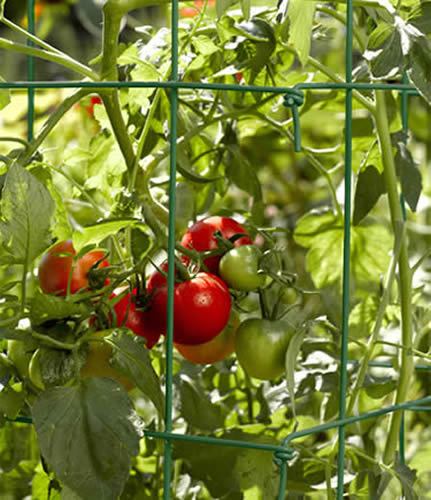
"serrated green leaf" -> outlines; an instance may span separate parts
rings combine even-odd
[[[285,358],[286,376],[286,382],[289,395],[291,403],[292,412],[295,418],[296,416],[295,393],[295,383],[296,361],[299,353],[306,333],[306,329],[302,328],[296,332],[293,336],[290,341],[287,349]]]
[[[13,262],[19,264],[30,263],[50,245],[50,223],[55,207],[54,202],[45,186],[32,175],[23,168],[14,164],[7,173],[0,204],[0,231],[3,247],[8,253],[7,257]]]
[[[247,21],[250,17],[251,9],[251,0],[240,0],[241,9],[243,14],[243,16]]]
[[[107,219],[95,224],[87,226],[80,233],[76,232],[73,235],[73,243],[74,249],[78,252],[87,245],[97,245],[108,237],[116,234],[121,230],[127,228],[131,228],[140,226],[145,227],[140,220],[131,218],[113,219]]]
[[[410,11],[407,20],[408,23],[414,26],[424,34],[431,34],[431,2],[427,1],[423,1],[414,6]]]
[[[34,297],[31,300],[31,305],[30,318],[33,325],[39,325],[47,321],[73,317],[88,316],[91,310],[90,307],[83,303],[75,303],[65,300],[65,298],[41,293],[36,293]]]
[[[355,225],[359,224],[364,217],[370,212],[377,202],[382,194],[386,192],[384,177],[373,165],[370,165],[360,171],[357,179],[354,200],[353,224]]]
[[[406,60],[402,50],[400,32],[393,25],[381,24],[375,29],[371,35],[367,50],[364,54],[364,58],[370,62],[372,74],[377,78],[389,78],[401,73],[405,65]]]
[[[89,378],[74,386],[50,389],[43,392],[36,398],[32,410],[32,416],[41,452],[58,479],[83,498],[99,498],[116,500],[120,494],[129,475],[131,457],[138,455],[140,435],[134,421],[136,417],[132,403],[125,390],[115,380],[104,378]]]
[[[397,151],[394,159],[398,177],[400,178],[401,186],[404,197],[412,211],[415,212],[416,210],[420,195],[422,191],[422,176],[417,164],[414,160],[412,155],[404,141],[396,141]]]
[[[296,49],[300,61],[303,66],[306,64],[310,51],[313,25],[315,10],[317,2],[313,1],[304,2],[303,0],[290,0],[288,8],[288,17],[290,21],[289,36],[289,43]]]
[[[30,334],[28,331],[15,329],[1,328],[0,329],[0,339],[5,339],[16,340],[25,341],[29,338]]]
[[[414,490],[414,486],[417,480],[417,475],[416,471],[412,469],[405,464],[401,462],[399,454],[397,452],[395,459],[394,469],[397,477],[402,486],[403,491],[403,495],[406,500],[418,500],[418,496]]]
[[[207,396],[203,390],[198,384],[196,380],[192,380],[186,376],[182,376],[179,383],[180,395],[181,412],[187,423],[199,429],[207,431],[214,431],[224,426],[224,420],[221,406],[213,403]]]
[[[142,339],[138,337],[133,337],[125,333],[116,332],[110,339],[110,343],[115,347],[112,358],[112,363],[114,367],[120,369],[127,377],[133,381],[136,385],[152,402],[162,416],[164,413],[164,400],[161,388],[161,383],[152,366],[150,357]]]
[[[317,288],[321,288],[332,285],[341,284],[342,273],[344,228],[342,219],[337,217],[330,211],[313,211],[301,218],[298,222],[294,237],[297,243],[309,249],[306,259],[306,267],[312,278]],[[392,236],[387,227],[375,224],[352,226],[350,251],[351,274],[357,288],[367,291],[378,289],[381,275],[386,272],[390,261],[389,253],[393,244]]]
[[[352,339],[359,339],[370,336],[374,327],[379,307],[379,298],[375,295],[370,295],[354,306],[349,315],[349,337]],[[385,328],[390,322],[400,321],[400,307],[397,305],[388,305],[385,311],[382,324]]]

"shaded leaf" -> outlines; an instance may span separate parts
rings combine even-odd
[[[416,211],[417,206],[422,189],[422,177],[417,165],[412,156],[412,155],[404,141],[396,141],[397,151],[394,159],[398,177],[400,178],[402,192],[409,206],[413,212]]]
[[[91,305],[89,306],[81,302],[77,303],[69,301],[64,298],[37,292],[31,300],[30,318],[33,325],[38,325],[50,320],[67,318],[79,316],[88,316],[91,310]]]
[[[414,490],[414,485],[417,480],[417,473],[406,465],[401,462],[400,458],[397,452],[395,459],[394,469],[397,477],[402,486],[403,492],[403,497],[407,500],[418,500],[418,497]]]
[[[125,333],[115,332],[110,338],[110,342],[115,348],[112,358],[112,363],[115,368],[119,368],[125,375],[133,381],[136,385],[152,402],[162,416],[164,413],[164,400],[161,388],[161,383],[151,364],[151,360],[142,338]]]
[[[195,381],[186,376],[182,376],[179,383],[181,408],[181,412],[187,423],[199,429],[209,431],[213,431],[224,426],[224,419],[221,406],[211,401],[205,393],[200,385]]]
[[[99,498],[116,500],[120,494],[129,475],[130,459],[139,453],[139,434],[134,421],[136,417],[131,400],[119,383],[107,378],[89,378],[74,386],[51,389],[43,392],[36,398],[32,410],[33,421],[37,433],[39,445],[42,454],[60,481],[84,499]]]
[[[414,26],[423,33],[427,34],[431,34],[431,2],[427,1],[422,1],[424,2],[417,3],[410,11],[407,19],[408,23]]]
[[[296,361],[302,345],[305,336],[306,330],[304,327],[296,332],[291,339],[288,346],[285,357],[286,377],[287,388],[290,398],[293,416],[296,417],[295,394],[295,383]]]
[[[353,224],[355,225],[359,224],[364,217],[370,212],[377,202],[381,195],[386,192],[384,177],[373,165],[370,165],[360,171],[357,179],[354,200]]]
[[[50,222],[55,208],[54,203],[46,187],[31,174],[21,167],[15,164],[10,169],[7,174],[0,204],[0,231],[3,246],[8,253],[5,257],[8,262],[22,264],[31,262],[43,252],[50,245]]]
[[[395,26],[387,24],[381,24],[372,32],[366,52],[364,54],[364,58],[370,62],[372,74],[377,78],[387,78],[401,73],[404,67],[406,62],[401,45],[401,37],[400,33]]]

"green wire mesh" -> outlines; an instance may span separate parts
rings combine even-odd
[[[431,411],[431,396],[413,401],[397,404],[356,416],[346,417],[346,399],[348,383],[348,364],[359,362],[348,359],[348,337],[351,215],[352,139],[352,93],[356,90],[399,90],[401,97],[401,112],[403,129],[408,130],[408,97],[418,95],[415,88],[408,84],[408,77],[404,75],[402,84],[373,84],[352,82],[353,54],[353,0],[347,0],[347,24],[345,60],[346,64],[345,83],[301,83],[291,88],[245,85],[214,84],[195,82],[183,82],[178,80],[178,0],[172,0],[171,34],[172,54],[172,71],[169,81],[161,82],[35,82],[35,61],[33,56],[28,56],[27,82],[0,82],[0,88],[17,89],[28,89],[28,140],[33,139],[35,89],[52,88],[163,88],[170,89],[171,111],[170,122],[169,224],[168,249],[168,324],[166,340],[165,432],[145,431],[145,437],[164,440],[164,499],[170,499],[170,483],[172,470],[171,447],[172,441],[179,440],[213,445],[246,448],[274,453],[274,460],[280,469],[279,500],[284,499],[288,476],[288,463],[296,454],[291,442],[298,438],[332,429],[338,429],[338,477],[337,498],[341,500],[343,495],[345,448],[345,426],[365,420],[375,418],[397,411]],[[178,92],[184,88],[284,94],[284,106],[291,108],[294,134],[294,150],[301,151],[299,107],[304,103],[304,92],[320,89],[336,89],[345,91],[345,162],[343,278],[342,319],[342,342],[341,346],[339,418],[335,421],[306,429],[296,430],[287,436],[279,446],[265,444],[172,433],[173,332],[173,309],[175,233],[175,195],[177,152],[177,126]],[[35,18],[34,11],[35,0],[28,0],[27,7],[29,32],[34,33]],[[404,412],[399,435],[399,450],[401,463],[405,463]],[[392,362],[370,362],[368,366],[392,368]],[[19,417],[13,421],[31,424],[31,418]],[[415,370],[429,370],[429,366],[417,364]],[[401,194],[401,203],[405,219],[404,199]]]

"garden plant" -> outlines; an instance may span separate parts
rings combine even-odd
[[[0,53],[18,65],[0,69],[0,498],[5,499],[105,499],[252,500],[256,499],[431,498],[430,355],[431,159],[431,2],[412,0],[226,0],[185,2],[156,0],[0,0]],[[91,54],[70,52],[55,27],[71,14],[85,25]]]

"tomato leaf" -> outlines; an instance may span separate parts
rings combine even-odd
[[[59,480],[83,498],[101,498],[114,500],[118,498],[128,477],[131,458],[138,454],[140,433],[132,402],[126,392],[119,383],[107,378],[88,378],[73,386],[52,389],[42,392],[36,399],[31,410],[41,452]]]
[[[302,345],[305,336],[306,330],[305,328],[302,328],[294,334],[289,343],[286,353],[285,359],[286,373],[286,377],[287,389],[290,397],[292,412],[296,419],[295,391],[295,383],[296,361]]]
[[[92,244],[93,245],[97,245],[108,237],[117,233],[124,228],[132,227],[145,227],[140,220],[131,218],[112,219],[105,219],[99,223],[87,226],[80,232],[74,232],[73,237],[73,243],[74,249],[78,252],[86,245]]]
[[[16,418],[23,407],[26,399],[26,395],[24,391],[18,391],[14,390],[11,386],[7,386],[2,390],[0,392],[0,415],[5,415],[9,418],[12,419]]]
[[[414,26],[423,33],[427,34],[431,33],[431,1],[424,1],[419,3],[418,3],[411,9],[407,19],[408,23]]]
[[[81,302],[77,303],[65,300],[64,297],[59,297],[38,292],[37,291],[31,301],[30,318],[33,325],[39,325],[47,321],[55,319],[60,319],[79,316],[89,316],[91,309],[85,304]]]
[[[343,228],[343,221],[328,210],[319,211],[313,211],[301,218],[298,222],[294,237],[297,243],[309,249],[306,259],[306,267],[312,278],[317,288],[320,288],[341,283],[342,270]],[[390,259],[389,252],[393,245],[392,237],[386,227],[376,224],[364,224],[351,227],[351,264],[352,284],[363,290],[368,292],[373,289],[377,291],[380,285],[380,278],[387,270]]]
[[[162,416],[164,415],[164,400],[161,388],[161,383],[157,375],[152,366],[150,357],[142,339],[136,336],[132,336],[123,332],[118,332],[110,338],[111,344],[115,347],[112,358],[112,363],[114,367],[119,369],[129,378],[133,381],[136,385],[153,403],[155,407]]]
[[[275,498],[278,490],[278,476],[279,472],[273,462],[273,453],[265,451],[258,451],[245,448],[218,446],[213,446],[209,449],[207,444],[176,441],[174,445],[174,458],[182,458],[186,467],[191,476],[204,482],[209,491],[212,498],[224,497],[230,493],[229,498],[241,498],[233,495],[255,486],[257,490],[257,498]],[[239,429],[233,429],[222,434],[219,438],[258,443],[277,444],[272,437],[246,433]],[[259,426],[258,429],[264,429],[264,426]]]
[[[403,69],[405,65],[405,59],[402,50],[400,32],[391,24],[380,24],[371,34],[367,51],[364,54],[364,58],[370,62],[371,70],[373,75],[378,78],[393,76],[400,73]]]
[[[422,189],[422,178],[421,173],[408,148],[404,141],[401,140],[396,142],[397,150],[394,158],[398,176],[400,179],[402,192],[411,210],[415,213],[417,206]]]
[[[183,375],[179,381],[181,411],[183,416],[188,423],[198,429],[209,431],[213,431],[222,427],[224,423],[222,408],[219,404],[216,404],[209,399],[197,381]]]
[[[54,203],[46,187],[24,168],[14,164],[7,173],[0,204],[0,236],[3,248],[8,254],[1,257],[3,261],[17,264],[30,263],[50,245],[50,222],[55,208]]]
[[[386,192],[385,184],[383,174],[378,171],[373,165],[370,165],[360,171],[357,179],[354,200],[353,225],[358,225],[361,220],[368,214],[375,205],[382,194]]]
[[[289,38],[289,42],[297,51],[300,62],[304,66],[306,63],[310,52],[312,31],[314,17],[316,5],[316,1],[290,0],[288,7],[288,16],[290,21]]]

